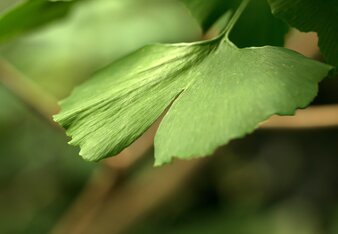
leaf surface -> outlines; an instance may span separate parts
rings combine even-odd
[[[281,18],[288,22],[292,26],[302,31],[307,32],[313,31],[318,33],[319,39],[319,46],[327,62],[338,67],[338,0],[325,0],[321,1],[315,0],[268,0],[271,6],[273,12],[276,16]]]
[[[67,129],[67,133],[73,138],[70,143],[81,147],[81,155],[86,159],[95,161],[112,155],[116,155],[138,138],[142,133],[146,131],[190,81],[188,76],[184,75],[188,72],[192,65],[196,65],[205,55],[210,50],[203,47],[210,47],[207,43],[205,46],[179,45],[155,45],[145,47],[113,64],[99,73],[92,79],[76,89],[70,97],[61,103],[62,112],[54,118]]]
[[[239,49],[229,43],[225,43],[216,51],[212,53],[189,74],[193,81],[177,99],[163,120],[155,139],[156,166],[170,162],[173,156],[186,159],[212,154],[218,147],[227,143],[233,139],[241,137],[255,129],[259,123],[267,119],[274,114],[285,115],[292,115],[296,108],[305,108],[317,93],[317,83],[326,76],[329,66],[307,59],[296,53],[282,48],[272,47],[251,48]]]
[[[162,122],[155,138],[155,165],[161,165],[169,162],[175,157],[186,159],[208,155],[220,146],[253,131],[258,124],[274,114],[291,115],[298,108],[305,108],[316,95],[318,82],[326,76],[331,66],[314,61],[289,50],[276,47],[256,47],[240,49],[226,38],[235,20],[231,21],[226,32],[213,40],[194,43],[172,44],[160,44],[147,46],[114,63],[101,71],[91,80],[78,87],[69,98],[61,103],[62,111],[55,118],[67,131],[72,138],[71,144],[80,146],[81,150],[80,154],[87,160],[96,161],[119,153],[133,142],[148,129],[155,120],[172,104]]]

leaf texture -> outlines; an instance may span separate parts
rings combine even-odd
[[[233,19],[224,33],[212,40],[193,43],[169,44],[160,44],[147,46],[114,63],[96,74],[94,78],[75,89],[72,95],[61,103],[62,112],[54,117],[67,131],[68,135],[72,137],[71,144],[80,146],[80,153],[86,160],[95,161],[118,154],[145,132],[166,109],[170,107],[161,123],[155,138],[155,166],[169,163],[174,157],[187,159],[209,155],[220,146],[253,131],[260,123],[275,114],[292,115],[296,109],[306,107],[316,95],[318,83],[324,78],[332,67],[309,59],[295,52],[282,48],[268,46],[262,47],[238,48],[226,38],[234,21]]]

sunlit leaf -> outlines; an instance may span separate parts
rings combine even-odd
[[[161,124],[155,139],[156,166],[168,163],[175,157],[186,159],[208,155],[220,146],[253,131],[258,124],[274,114],[291,115],[298,108],[305,108],[317,94],[317,83],[326,76],[331,66],[314,61],[289,50],[276,47],[256,47],[239,49],[226,38],[238,16],[238,12],[231,21],[225,33],[213,40],[195,43],[173,44],[160,44],[147,46],[114,63],[100,72],[92,79],[76,89],[70,97],[61,103],[62,111],[55,118],[67,131],[72,138],[71,144],[80,146],[83,158],[94,161],[118,154],[146,131],[171,103],[173,103]]]
[[[0,55],[22,71],[25,75],[31,78],[48,92],[58,97],[65,97],[75,85],[90,77],[94,71],[148,44],[156,42],[165,42],[170,43],[184,41],[195,41],[201,37],[200,31],[193,18],[190,17],[183,5],[175,1],[143,0],[96,0],[82,2],[76,5],[65,18],[24,36],[17,40],[0,47]]]

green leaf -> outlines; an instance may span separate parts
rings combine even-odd
[[[266,0],[255,0],[250,2],[245,12],[238,21],[235,26],[233,30],[229,36],[231,41],[232,41],[239,47],[259,46],[270,45],[279,46],[283,46],[286,33],[289,31],[289,26],[279,19],[272,15],[269,5]],[[238,5],[239,0],[232,0],[233,4],[232,2],[231,8],[236,9],[235,6],[236,6],[235,1]],[[226,2],[230,2],[232,1],[223,1]]]
[[[65,16],[69,11],[73,5],[80,1],[54,1],[54,2],[46,0],[27,0],[0,16],[0,42],[5,41],[42,26],[52,21]]]
[[[212,40],[203,42],[176,44],[160,44],[147,46],[114,63],[101,71],[91,80],[78,87],[69,98],[61,103],[62,111],[54,119],[67,129],[67,134],[72,137],[71,144],[81,146],[80,156],[88,160],[95,161],[117,154],[141,136],[162,113],[172,104],[161,124],[155,139],[156,166],[168,163],[175,157],[186,159],[208,155],[220,146],[253,131],[258,124],[274,114],[288,115],[293,114],[296,109],[306,107],[316,95],[318,82],[326,76],[332,66],[308,59],[301,55],[286,49],[268,46],[259,48],[255,47],[240,49],[230,42],[227,38],[244,5],[240,9],[232,19],[224,33]]]
[[[317,83],[329,72],[329,66],[306,59],[300,55],[282,48],[272,47],[238,49],[228,42],[222,45],[217,52],[209,54],[199,66],[190,75],[194,79],[171,107],[169,112],[165,117],[159,129],[155,140],[156,152],[156,164],[160,165],[171,161],[173,155],[183,159],[191,158],[206,155],[211,155],[220,145],[224,145],[233,139],[241,137],[255,129],[259,123],[267,119],[274,114],[285,115],[292,115],[296,108],[305,108],[317,93]]]
[[[47,91],[59,98],[64,98],[78,84],[89,78],[94,72],[106,65],[148,44],[156,42],[165,42],[196,41],[200,36],[200,31],[192,18],[186,13],[186,9],[176,1],[162,0],[94,0],[80,2],[69,13],[66,18],[51,24],[6,45],[0,46],[0,54],[27,76],[31,78]]]
[[[307,32],[313,31],[318,33],[319,39],[319,46],[327,62],[338,67],[338,0],[326,0],[322,1],[314,0],[269,0],[273,12],[276,16],[281,18],[288,22],[292,26],[302,31]]]

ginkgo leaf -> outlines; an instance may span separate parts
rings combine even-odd
[[[46,24],[49,22],[62,17],[65,16],[74,4],[80,1],[80,0],[67,1],[63,0],[52,1],[46,0],[27,0],[0,16],[0,42],[7,40],[20,35],[27,32]]]
[[[313,31],[318,33],[319,39],[319,46],[327,62],[338,67],[338,44],[337,40],[338,36],[338,0],[327,0],[323,1],[313,0],[268,0],[271,6],[273,12],[276,16],[281,18],[288,22],[292,26],[302,31],[306,32]]]
[[[212,40],[194,43],[172,44],[160,44],[147,46],[114,63],[101,71],[92,79],[77,88],[70,97],[61,103],[62,111],[54,119],[67,129],[67,134],[72,137],[71,144],[81,146],[80,154],[87,160],[96,161],[119,153],[142,135],[163,112],[172,103],[161,124],[155,139],[155,151],[156,165],[167,163],[174,157],[185,159],[209,155],[216,149],[233,139],[240,137],[254,130],[258,124],[274,114],[288,115],[293,114],[296,109],[306,107],[316,95],[318,82],[326,76],[331,66],[312,60],[286,49],[275,47],[247,48],[239,49],[227,39],[228,34],[244,8],[244,3],[233,17],[224,33]]]
[[[328,74],[329,66],[307,59],[293,52],[282,48],[272,47],[253,48],[239,49],[227,42],[220,47],[216,53],[210,53],[189,75],[193,81],[186,87],[184,92],[178,97],[163,120],[155,139],[156,166],[170,162],[173,156],[184,159],[207,155],[211,155],[219,146],[227,143],[232,139],[241,137],[255,129],[259,123],[267,119],[274,114],[285,115],[292,115],[296,108],[305,108],[317,93],[317,83]]]

